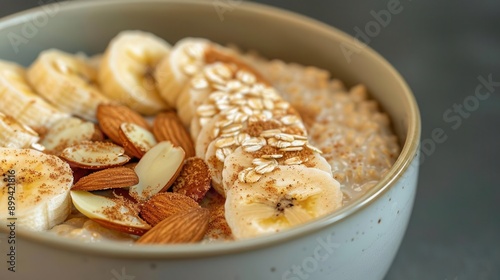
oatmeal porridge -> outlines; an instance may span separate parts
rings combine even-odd
[[[0,112],[13,121],[0,123],[6,132],[0,140],[1,168],[2,174],[15,174],[5,180],[0,193],[0,205],[9,203],[9,180],[16,182],[16,200],[26,206],[16,214],[32,222],[23,226],[86,242],[114,241],[135,244],[208,243],[252,238],[285,230],[337,211],[373,187],[390,169],[400,152],[398,141],[391,128],[391,121],[362,84],[348,88],[325,70],[239,52],[200,38],[185,38],[172,46],[154,34],[138,31],[124,31],[112,40],[103,54],[89,58],[56,50],[43,51],[27,70],[13,63],[0,61],[0,89],[4,88],[5,97],[23,101],[18,108],[0,107]],[[6,219],[8,213],[0,212],[0,219]],[[42,160],[52,164],[40,166]]]

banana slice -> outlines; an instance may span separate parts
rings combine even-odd
[[[218,136],[214,134],[217,132],[217,126],[220,122],[224,121],[225,117],[221,115],[217,115],[202,127],[201,127],[193,119],[191,127],[191,134],[197,136],[193,138],[196,139],[195,148],[196,156],[205,159],[207,149],[210,143]],[[196,133],[192,130],[200,131]]]
[[[262,166],[268,163],[274,165],[302,165],[309,168],[315,168],[325,172],[332,176],[332,172],[331,167],[327,161],[318,153],[307,150],[307,152],[301,152],[300,156],[292,153],[273,153],[275,150],[269,147],[264,148],[271,152],[261,158],[257,158],[251,153],[245,152],[243,147],[239,146],[251,137],[243,135],[240,139],[237,136],[234,141],[230,138],[219,138],[211,142],[208,147],[206,153],[205,158],[212,180],[212,187],[220,194],[224,197],[228,189],[232,187],[237,179],[237,175],[246,168],[266,168]]]
[[[100,65],[102,58],[103,55],[99,53],[90,56],[83,52],[79,52],[75,54],[75,56],[82,60],[84,60],[89,66],[93,68],[97,71],[99,70]]]
[[[238,178],[236,175],[243,171],[244,169],[261,165],[267,163],[280,165],[279,167],[284,166],[303,165],[304,167],[317,169],[323,171],[333,177],[331,167],[326,159],[319,154],[311,152],[308,156],[302,155],[300,161],[297,160],[294,155],[290,155],[284,154],[283,157],[275,158],[270,156],[266,159],[263,158],[257,159],[250,153],[244,151],[242,147],[239,147],[224,160],[222,172],[222,178],[223,190],[225,192],[234,187]]]
[[[164,79],[162,89],[166,89],[163,96],[169,103],[175,106],[184,125],[190,125],[192,139],[196,139],[196,154],[205,159],[211,175],[213,188],[223,196],[228,196],[226,202],[226,219],[231,220],[230,228],[235,230],[237,238],[253,237],[268,232],[274,232],[305,222],[334,210],[341,204],[342,195],[338,182],[333,179],[330,165],[321,155],[319,150],[308,143],[306,130],[299,114],[269,84],[264,78],[235,55],[218,50],[214,43],[190,39],[177,43],[168,59],[164,60],[156,71],[157,77],[163,68]],[[265,216],[252,224],[252,220],[260,214]],[[289,200],[286,207],[279,206]],[[308,186],[311,182],[316,185]]]
[[[210,41],[198,38],[184,38],[176,43],[172,49],[171,53],[162,60],[155,71],[155,77],[158,83],[158,86],[161,97],[172,107],[176,106],[178,98],[181,92],[193,75],[199,72],[205,64],[205,52],[210,46]]]
[[[3,102],[0,102],[0,111],[14,118],[18,121],[32,128],[39,133],[43,133],[56,122],[70,116],[58,110],[35,93],[28,83],[24,68],[17,64],[0,60],[0,98]]]
[[[342,196],[339,183],[326,172],[320,170],[299,165],[293,166],[280,166],[278,171],[267,173],[256,183],[242,183],[238,181],[234,187],[226,193],[225,216],[235,238],[240,239],[255,237],[285,230],[305,223],[314,219],[331,213],[341,206]]]
[[[20,123],[16,120],[10,116],[5,115],[0,112],[0,147],[19,149],[26,148],[30,147],[39,140],[38,134],[33,130],[29,127]]]
[[[236,66],[232,64],[217,63],[204,65],[206,64],[208,58],[205,56],[203,61],[198,61],[197,71],[179,94],[175,104],[181,120],[187,125],[192,124],[191,127],[192,132],[195,138],[201,124],[196,116],[196,108],[205,103],[210,103],[207,99],[213,91],[221,90],[223,91],[227,91],[226,85],[231,79],[236,72]],[[214,44],[210,48],[207,46],[204,56],[208,55],[211,50],[219,47]],[[190,121],[194,118],[196,121]]]
[[[96,85],[96,71],[84,61],[73,55],[55,49],[51,49],[41,53],[37,59],[27,71],[28,79],[37,92],[57,108],[66,113],[73,114],[91,121],[96,121],[95,115],[98,104],[110,102],[100,91]]]
[[[159,94],[155,84],[155,79],[153,74],[157,65],[170,51],[170,45],[162,39],[149,33],[138,31],[123,31],[114,38],[108,46],[100,64],[99,77],[99,81],[103,91],[108,97],[121,103],[140,113],[147,115],[152,115],[168,107]]]
[[[261,77],[254,70],[238,65],[239,61],[235,59],[235,63],[215,62],[204,67],[201,72],[194,76],[182,92],[177,101],[177,110],[181,119],[185,125],[191,124],[191,129],[192,137],[196,138],[202,127],[206,125],[213,117],[220,113],[226,113],[235,117],[238,115],[241,117],[254,115],[256,116],[264,114],[269,118],[289,113],[289,104],[284,102],[276,102],[281,100],[275,89],[269,86],[267,82]],[[239,119],[238,122],[244,122],[244,120]]]
[[[210,175],[212,179],[212,186],[217,192],[225,197],[225,193],[222,178],[222,172],[224,165],[224,158],[229,155],[237,148],[238,140],[243,140],[247,138],[246,134],[242,133],[235,140],[231,145],[226,146],[221,149],[218,149],[217,144],[214,140],[216,140],[219,133],[223,133],[225,129],[233,129],[234,125],[231,127],[231,123],[227,122],[226,116],[222,115],[216,115],[202,127],[196,138],[196,143],[195,148],[197,157],[204,159],[209,168]],[[191,127],[191,133],[194,134],[193,130],[198,130],[200,125],[197,120],[193,119],[193,124]],[[243,124],[235,124],[239,125],[243,128]],[[229,125],[224,127],[224,123]]]
[[[103,55],[101,54],[96,54],[87,58],[87,63],[92,67],[98,71],[100,67],[100,65],[102,61]]]
[[[73,177],[72,172],[68,164],[55,156],[45,154],[41,152],[29,149],[12,149],[0,148],[0,174],[3,174],[4,179],[0,181],[0,221],[4,224],[8,224],[8,218],[16,218],[16,225],[38,231],[47,230],[64,221],[71,211],[71,203],[69,192],[73,182]]]
[[[258,74],[235,53],[230,49],[204,39],[196,38],[186,38],[176,43],[169,56],[165,58],[159,65],[155,73],[161,95],[166,102],[176,108],[182,121],[186,127],[190,125],[195,107],[203,102],[211,89],[210,83],[216,83],[223,80],[219,79],[225,75],[235,74],[226,70],[219,66],[211,67],[206,66],[213,64],[223,64],[235,66],[234,69],[244,69],[248,72],[255,73],[256,78],[261,81],[265,80]],[[207,77],[209,83],[203,81],[205,68],[210,72]],[[217,89],[223,88],[220,82]]]
[[[221,195],[225,196],[224,188],[222,182],[222,173],[224,162],[221,158],[229,155],[233,152],[234,146],[230,146],[222,148],[218,148],[215,142],[216,141],[212,141],[208,147],[206,155],[205,160],[209,169],[210,175],[212,179],[212,187]],[[220,153],[222,155],[217,155]]]

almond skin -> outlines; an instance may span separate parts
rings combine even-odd
[[[127,107],[122,105],[110,104],[100,104],[97,109],[96,115],[101,131],[106,135],[113,141],[118,144],[122,144],[119,134],[120,125],[125,122],[132,123],[136,124],[149,130],[149,125],[145,119],[141,115]]]
[[[77,183],[73,185],[72,190],[78,190],[91,191],[118,188],[122,188],[131,186],[137,184],[139,181],[138,177],[132,169],[124,167],[116,167],[102,170],[88,175],[80,179]]]
[[[140,228],[122,225],[114,223],[113,223],[109,221],[97,219],[91,219],[94,221],[98,223],[104,227],[118,231],[129,234],[137,235],[140,236],[146,233],[149,229],[145,224],[144,228]]]
[[[156,116],[153,123],[153,127],[152,131],[155,137],[158,142],[165,141],[170,141],[174,146],[178,146],[184,149],[187,157],[191,157],[195,155],[195,150],[193,142],[188,132],[183,125],[176,112],[174,111],[169,111],[160,113]]]
[[[135,157],[140,159],[147,151],[157,144],[155,138],[151,132],[135,124],[131,123],[122,123],[118,132],[118,136],[120,137],[122,145],[128,155]]]
[[[133,204],[139,205],[136,199],[131,196],[130,196],[129,192],[127,188],[116,188],[112,190],[112,195],[115,197],[123,199]]]
[[[163,192],[157,194],[153,196],[143,204],[140,211],[139,216],[151,225],[154,226],[159,223],[163,220],[173,215],[180,213],[184,213],[188,212],[193,209],[200,208],[199,204],[192,199],[184,195],[175,193],[167,192]]]
[[[104,141],[104,135],[100,128],[97,124],[94,124],[94,133],[91,139],[89,140],[94,141]]]
[[[92,173],[92,170],[80,168],[75,167],[71,166],[73,173],[74,180],[73,181],[75,185],[79,180]]]
[[[184,165],[179,176],[174,183],[172,188],[173,192],[185,195],[199,202],[205,197],[205,195],[211,186],[211,178],[209,168],[203,159],[196,157],[191,157],[186,160]]]
[[[194,243],[200,241],[203,237],[208,229],[209,215],[209,210],[202,208],[196,208],[189,211],[172,215],[159,223],[137,240],[136,243],[141,244],[165,244],[188,243]]]
[[[118,134],[121,140],[122,145],[128,155],[139,159],[150,149],[157,144],[155,138],[151,132],[141,127],[131,123],[121,123]]]

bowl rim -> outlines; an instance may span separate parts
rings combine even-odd
[[[397,159],[386,175],[371,189],[352,203],[331,214],[301,226],[278,233],[251,239],[219,243],[171,245],[137,245],[125,246],[120,242],[92,243],[76,242],[72,239],[59,237],[54,234],[35,232],[19,228],[17,234],[22,238],[44,245],[63,250],[102,256],[122,258],[173,259],[196,258],[246,252],[280,244],[315,233],[351,216],[375,201],[387,191],[392,188],[410,167],[417,154],[421,130],[420,114],[416,100],[407,84],[394,67],[372,48],[368,47],[363,49],[392,75],[402,89],[401,93],[409,103],[408,119],[409,123],[405,142]],[[270,18],[292,22],[299,23],[326,36],[332,36],[342,41],[353,40],[352,36],[334,27],[300,14],[279,8],[257,3],[241,2],[237,8],[247,13],[258,13]],[[213,3],[202,0],[114,0],[101,1],[97,0],[77,1],[65,2],[65,5],[60,7],[61,11],[107,6],[146,3],[152,4],[157,3],[207,6]],[[4,17],[0,19],[0,30],[19,23],[36,14],[42,12],[43,6],[39,6]]]

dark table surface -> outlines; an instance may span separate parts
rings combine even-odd
[[[431,280],[500,279],[500,54],[500,1],[491,0],[467,1],[395,0],[371,1],[365,0],[355,1],[343,0],[329,1],[269,0],[260,2],[294,11],[317,19],[355,36],[357,27],[363,29],[371,21],[375,20],[373,14],[386,9],[389,2],[400,2],[402,9],[400,13],[392,15],[391,19],[375,36],[371,37],[368,45],[380,53],[398,69],[413,90],[420,107],[423,123],[422,140],[424,160],[422,164],[416,202],[410,224],[400,250],[387,276],[387,280],[405,280],[420,279]],[[54,0],[38,1],[0,0],[0,17]],[[439,144],[432,140],[432,130],[443,130],[447,140]],[[476,88],[480,83],[479,76],[493,81],[489,87],[483,87],[476,96]],[[238,2],[242,0],[225,0]]]

